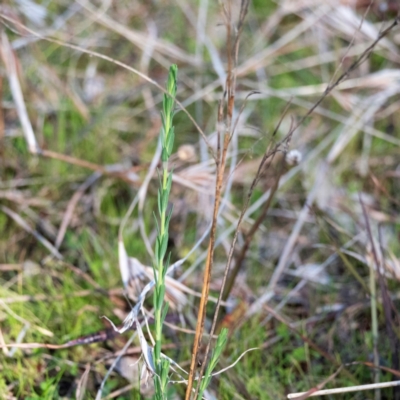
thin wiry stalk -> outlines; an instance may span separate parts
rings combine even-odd
[[[388,296],[390,300],[391,316],[392,318],[388,321],[385,317],[386,328],[388,333],[390,337],[390,341],[392,353],[392,361],[391,359],[392,369],[399,371],[400,365],[400,360],[399,356],[400,344],[399,335],[395,328],[399,326],[399,316],[388,291],[387,286],[383,280],[382,271],[380,266],[378,270],[380,287],[384,286],[385,294],[382,293],[382,298],[387,298]],[[382,238],[381,225],[378,225],[378,233],[380,252],[383,258],[384,251],[382,242]],[[396,386],[393,390],[393,396],[395,400],[400,400],[400,388]],[[397,374],[392,374],[394,378]],[[388,313],[385,311],[386,315]]]
[[[227,300],[246,255],[252,240],[254,236],[264,219],[268,211],[274,196],[279,186],[280,179],[284,170],[285,157],[283,157],[278,173],[273,186],[270,190],[269,196],[259,216],[247,234],[245,241],[235,262],[234,268],[229,276],[226,286],[222,285],[222,300],[225,301]],[[248,201],[243,210],[243,216],[246,211],[254,189],[260,178],[262,169],[266,161],[263,157],[256,176],[250,189],[247,197]],[[292,101],[289,101],[276,127],[272,136],[274,136],[278,130],[283,119]],[[227,274],[229,271],[229,267],[227,267]],[[271,164],[272,160],[271,160],[268,166]],[[274,154],[270,157],[273,158]]]
[[[373,355],[374,365],[380,365],[379,359],[378,342],[379,337],[378,328],[378,317],[377,308],[376,289],[375,272],[373,266],[374,262],[372,259],[369,263],[370,275],[370,293],[371,315],[371,331],[372,335]],[[374,371],[374,383],[377,384],[380,382],[380,370],[376,368]],[[381,400],[381,394],[380,389],[375,389],[375,400]],[[365,209],[361,199],[360,197],[363,212],[365,213]],[[369,228],[369,223],[366,217],[367,231]],[[371,238],[371,246],[375,246],[372,242],[372,235]],[[378,263],[375,267],[379,268]]]
[[[203,334],[206,304],[207,304],[213,263],[215,240],[218,215],[222,189],[223,180],[227,157],[228,148],[232,137],[232,120],[234,107],[236,78],[235,68],[237,64],[237,57],[238,53],[239,39],[250,0],[244,0],[241,5],[240,17],[237,28],[232,36],[232,26],[230,2],[228,0],[226,9],[224,2],[222,5],[227,32],[228,71],[227,72],[225,93],[223,99],[219,102],[218,117],[218,135],[216,165],[217,175],[212,226],[206,265],[204,274],[202,296],[199,308],[195,339],[194,340],[187,390],[185,399],[189,400],[191,396],[200,342]],[[204,361],[201,366],[199,376],[203,376],[207,363],[207,359],[211,345],[211,340],[207,345],[204,357]],[[200,382],[196,387],[194,398],[196,399],[199,393],[203,388]],[[226,124],[223,129],[224,111],[224,100],[226,94],[227,99],[225,119]],[[221,149],[221,138],[222,134],[221,130],[223,130],[223,143]],[[219,305],[221,301],[219,298]]]
[[[362,208],[363,215],[365,220],[366,228],[371,247],[372,254],[373,258],[372,263],[375,263],[381,293],[387,333],[389,340],[393,356],[392,364],[394,368],[398,368],[398,357],[396,351],[398,351],[399,345],[399,340],[396,334],[393,318],[393,313],[397,313],[392,300],[390,296],[381,270],[382,266],[382,262],[381,257],[378,257],[378,251],[375,245],[375,241],[373,237],[368,215],[364,204],[360,196],[360,201]],[[397,400],[400,396],[399,392],[396,388],[394,391],[394,398]],[[375,366],[380,364],[378,363],[375,362]]]
[[[372,51],[378,42],[392,29],[399,23],[397,18],[390,26],[381,33],[378,37],[364,52],[338,79],[332,84],[328,85],[324,93],[300,120],[296,125],[291,128],[285,138],[278,143],[273,149],[265,154],[261,165],[261,167],[266,160],[277,152],[282,145],[287,145],[289,142],[293,134],[297,129],[328,95],[331,91],[341,83],[349,74],[352,71],[366,59],[366,58]],[[222,292],[223,294],[226,280],[226,276],[229,269],[230,263],[233,256],[233,248],[236,242],[237,236],[237,231],[243,217],[245,211],[243,211],[238,222],[236,231],[228,258],[227,267],[225,271],[219,301],[216,307],[217,311],[214,315],[214,319],[210,333],[211,337],[214,333],[218,317],[218,313],[220,306],[220,301],[222,301]],[[205,361],[211,344],[210,340],[206,348]],[[204,363],[203,363],[200,374],[201,377],[204,370]],[[248,208],[248,201],[244,208],[244,209]],[[186,397],[187,400],[190,398]]]
[[[230,136],[228,126],[225,129],[223,146],[221,150],[221,139],[224,116],[225,94],[219,103],[218,109],[217,154],[215,158],[216,166],[216,181],[214,206],[209,244],[203,280],[202,295],[200,302],[195,336],[194,340],[186,394],[184,399],[189,400],[191,396],[199,348],[204,329],[205,311],[209,294],[209,289],[211,278],[211,274],[213,263],[215,240],[216,242],[216,231],[219,208],[221,200],[222,187],[228,148],[230,140]],[[227,88],[229,87],[230,77],[227,75],[226,82]],[[204,373],[204,364],[203,364],[200,375]],[[198,395],[196,390],[195,397]]]
[[[354,43],[357,34],[359,34],[366,17],[368,14],[372,5],[373,1],[374,0],[371,0],[360,21],[358,28],[351,39],[350,43],[347,47],[347,49],[341,59],[340,62],[332,76],[331,81],[330,79],[329,86],[333,83],[336,76],[338,72],[341,68],[347,56]]]
[[[208,300],[212,266],[213,264],[214,247],[216,236],[216,232],[218,213],[220,204],[223,178],[223,173],[225,169],[225,162],[226,158],[222,157],[221,163],[217,160],[217,180],[215,194],[215,199],[212,223],[210,238],[204,276],[202,292],[202,296],[200,301],[198,317],[192,353],[191,363],[188,380],[188,384],[186,394],[186,400],[189,400],[191,395],[199,347],[204,327],[205,311],[206,305]],[[223,151],[222,153],[226,155],[228,146],[227,136],[225,134],[225,139]]]
[[[301,126],[308,117],[321,103],[330,92],[335,88],[356,69],[359,65],[365,61],[374,49],[378,43],[380,41],[399,23],[400,17],[397,17],[390,26],[379,34],[379,35],[371,45],[367,47],[367,48],[354,63],[350,65],[348,69],[340,75],[334,83],[328,85],[324,93],[321,97],[308,111],[291,130],[287,136],[292,136],[294,132]]]
[[[373,266],[373,262],[370,262],[370,292],[371,314],[371,327],[373,347],[373,356],[374,364],[379,365],[379,360],[378,341],[379,337],[378,328],[378,315],[377,310],[376,291],[375,272]],[[374,383],[380,383],[380,372],[377,368],[374,371]],[[379,389],[375,389],[375,400],[381,400],[381,393]]]
[[[190,366],[187,389],[185,399],[189,400],[191,396],[199,348],[204,328],[205,312],[209,294],[209,289],[211,278],[211,274],[213,263],[215,239],[216,239],[216,230],[222,189],[223,179],[225,168],[226,158],[229,142],[229,134],[225,130],[223,147],[221,151],[221,135],[220,128],[222,127],[223,117],[223,100],[221,100],[219,104],[218,115],[218,139],[217,148],[216,167],[217,175],[215,193],[214,207],[212,220],[212,224],[203,281],[202,294],[199,307],[198,316]]]
[[[248,233],[247,233],[245,241],[235,262],[235,264],[228,278],[227,283],[224,289],[222,298],[223,302],[227,300],[234,284],[237,276],[241,268],[246,255],[255,234],[259,227],[264,220],[272,202],[272,200],[279,186],[279,182],[283,172],[284,159],[283,157],[281,164],[280,169],[276,178],[273,186],[270,191],[270,194],[259,216],[252,226]]]
[[[268,152],[264,155],[263,159],[267,159],[277,152],[283,146],[287,145],[290,141],[294,133],[314,111],[331,92],[335,88],[358,66],[363,62],[372,51],[380,40],[384,38],[399,22],[399,17],[394,20],[394,21],[388,28],[381,32],[377,39],[369,46],[367,48],[359,57],[343,74],[339,76],[335,82],[329,85],[321,96],[289,131],[287,135],[280,141]],[[265,303],[270,297],[270,293],[268,292],[263,296],[248,310],[247,315],[253,314],[253,310]],[[272,286],[271,283],[276,283],[282,269],[275,271],[272,281],[269,286]],[[227,265],[230,265],[231,259],[228,257]],[[224,292],[224,282],[220,290]],[[213,335],[213,329],[209,334]],[[233,244],[235,244],[235,238]]]

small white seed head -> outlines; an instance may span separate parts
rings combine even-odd
[[[286,161],[290,166],[294,166],[299,164],[300,163],[302,159],[302,155],[298,150],[294,149],[294,150],[289,151],[286,156]]]

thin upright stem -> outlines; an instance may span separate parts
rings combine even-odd
[[[166,256],[168,240],[168,231],[170,215],[168,211],[168,203],[172,180],[172,174],[168,169],[168,160],[172,151],[174,140],[173,115],[174,115],[174,101],[176,93],[176,87],[177,69],[176,65],[172,65],[169,72],[168,80],[166,89],[168,94],[165,94],[163,99],[162,122],[162,126],[160,134],[162,149],[161,160],[162,158],[162,168],[159,191],[158,192],[158,213],[159,217],[158,221],[156,220],[158,233],[154,250],[155,257],[153,266],[155,279],[154,298],[155,340],[154,353],[153,355],[156,373],[154,377],[155,391],[155,396],[157,400],[162,400],[166,398],[166,392],[168,383],[169,361],[161,356],[162,337],[162,329],[168,308],[168,303],[164,302],[165,292],[165,277],[168,266],[168,256],[166,262]]]

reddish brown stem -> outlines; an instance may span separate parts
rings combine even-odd
[[[225,301],[227,300],[229,296],[238,274],[241,268],[246,255],[255,234],[264,220],[269,209],[273,198],[279,186],[280,179],[282,175],[283,171],[284,162],[285,162],[283,157],[281,164],[278,174],[276,178],[273,186],[270,190],[270,194],[259,216],[252,226],[248,233],[247,233],[245,241],[236,260],[234,267],[231,272],[228,278],[227,283],[224,290],[222,300]]]

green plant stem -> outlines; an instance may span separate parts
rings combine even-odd
[[[379,365],[378,338],[378,316],[377,312],[376,289],[375,272],[373,266],[373,260],[370,263],[370,291],[371,299],[370,297],[371,307],[371,325],[373,350],[374,364]],[[380,383],[380,371],[376,368],[374,371],[374,383]],[[375,389],[375,400],[381,400],[381,394],[380,389]]]
[[[166,392],[169,379],[168,375],[169,371],[169,361],[161,357],[162,337],[162,328],[168,309],[168,303],[164,302],[165,292],[165,277],[169,262],[169,256],[165,260],[168,242],[168,230],[171,213],[167,212],[168,208],[168,202],[172,180],[172,173],[168,171],[168,161],[172,151],[174,140],[173,116],[174,114],[174,102],[176,91],[177,65],[172,65],[169,71],[167,86],[167,94],[164,94],[163,101],[163,109],[161,113],[162,121],[160,136],[162,147],[162,168],[159,191],[158,192],[158,208],[159,220],[156,219],[157,229],[157,237],[155,247],[155,257],[153,266],[155,279],[154,297],[155,335],[155,343],[153,355],[155,368],[156,373],[154,377],[155,389],[155,399],[162,400],[166,398]]]
[[[162,308],[156,306],[155,313],[155,322],[156,334],[155,341],[156,343],[155,348],[155,365],[159,366],[161,362],[161,352],[162,330]],[[156,290],[159,297],[165,285],[164,279],[162,278],[163,274],[164,266],[164,258],[159,258],[157,265],[157,271]],[[159,237],[164,238],[165,234],[166,214],[166,210],[162,209],[160,216],[160,228]],[[165,166],[163,170],[162,186],[161,189],[163,193],[167,193],[167,186],[168,170],[166,164],[168,163],[163,163]],[[164,303],[164,299],[162,299],[162,306]]]

